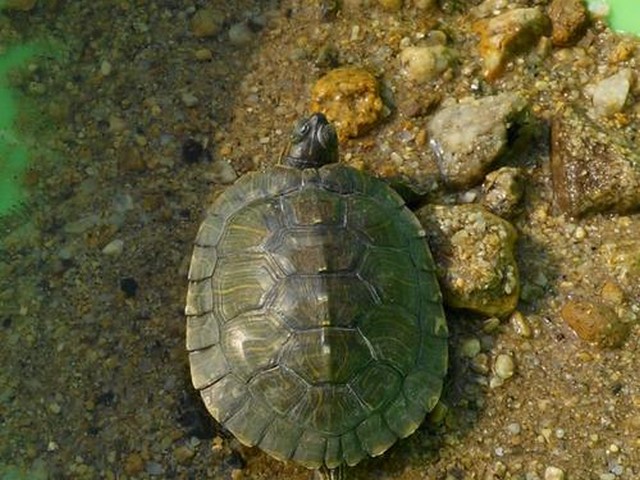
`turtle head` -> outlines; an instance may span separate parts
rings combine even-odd
[[[299,122],[294,129],[288,151],[284,158],[283,162],[287,165],[300,169],[311,168],[318,168],[326,164],[338,162],[338,140],[336,132],[334,128],[322,113],[314,113],[309,117]]]

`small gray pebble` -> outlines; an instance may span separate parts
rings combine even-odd
[[[254,34],[249,27],[246,22],[241,22],[233,25],[229,28],[228,34],[230,42],[235,45],[244,45],[249,43],[253,40]]]
[[[157,476],[164,475],[164,468],[160,464],[156,462],[151,461],[146,463],[146,470],[147,474],[154,476]]]
[[[199,102],[199,100],[193,93],[189,92],[183,92],[181,95],[181,99],[184,105],[189,108],[195,107]]]
[[[507,430],[510,434],[515,435],[519,434],[521,431],[521,427],[519,423],[513,422],[515,423],[511,423],[507,426]]]

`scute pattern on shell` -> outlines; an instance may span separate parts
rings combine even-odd
[[[333,164],[317,169],[298,170],[282,166],[244,176],[216,200],[198,232],[191,265],[187,301],[187,339],[193,384],[199,390],[210,413],[243,443],[257,446],[280,460],[291,459],[311,468],[356,464],[367,455],[377,456],[398,440],[414,432],[438,400],[447,366],[447,329],[432,260],[420,224],[394,191],[381,181],[344,165]]]

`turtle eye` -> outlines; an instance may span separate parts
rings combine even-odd
[[[298,130],[298,134],[301,136],[305,136],[309,133],[310,127],[308,122],[304,122],[299,128]]]
[[[291,139],[294,143],[298,143],[304,140],[308,133],[310,128],[307,121],[302,121],[297,123],[291,135]]]

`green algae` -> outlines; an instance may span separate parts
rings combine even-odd
[[[587,0],[587,5],[590,11],[597,17],[604,17],[611,29],[617,32],[636,35],[640,35],[640,2],[637,0]]]
[[[16,120],[19,114],[19,104],[20,98],[17,92],[13,90],[9,84],[8,77],[11,71],[26,64],[36,53],[38,49],[35,45],[26,45],[13,46],[0,54],[0,217],[12,212],[25,201],[26,194],[23,187],[22,178],[28,167],[30,156],[26,143],[17,130],[16,125]]]
[[[608,22],[611,28],[618,32],[640,35],[640,2],[637,0],[609,0],[610,12],[608,18]]]

